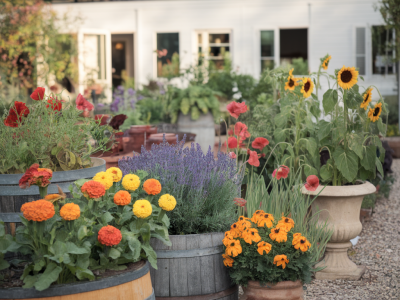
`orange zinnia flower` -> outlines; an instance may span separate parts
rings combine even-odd
[[[232,240],[234,239],[234,236],[232,232],[231,231],[227,231],[226,233],[225,231],[225,236],[223,240],[222,239],[223,244],[227,247],[228,245],[231,241]]]
[[[241,252],[242,254],[242,248],[240,242],[241,241],[236,240],[232,240],[230,244],[228,245],[226,250],[226,254],[231,256],[234,257],[238,256]]]
[[[45,221],[53,217],[55,213],[54,205],[50,202],[42,199],[36,201],[24,203],[21,208],[21,212],[22,212],[24,217],[29,221],[33,221],[40,222]]]
[[[297,243],[294,244],[294,248],[298,250],[299,248],[302,252],[306,252],[311,246],[311,244],[305,237],[301,236],[301,237],[297,239]],[[292,245],[294,241],[295,240],[293,240]]]
[[[231,225],[231,229],[230,232],[231,232],[233,237],[236,238],[240,238],[242,236],[240,224],[238,224],[237,222]]]
[[[256,210],[251,219],[252,222],[257,224],[259,219],[261,216],[262,215],[266,213],[262,210]]]
[[[297,244],[297,243],[301,237],[301,233],[297,233],[293,234],[292,246],[293,245]]]
[[[80,209],[79,205],[72,203],[66,203],[60,210],[60,216],[65,220],[70,221],[78,219],[80,216]]]
[[[286,255],[276,255],[274,258],[274,262],[272,263],[278,266],[282,266],[282,269],[285,269],[287,263],[288,265],[289,261],[290,260],[288,260]]]
[[[114,196],[114,202],[116,205],[123,206],[128,204],[131,203],[131,196],[129,192],[123,190],[119,190]]]
[[[120,230],[110,225],[109,225],[102,227],[98,233],[98,241],[102,244],[107,246],[111,246],[118,245],[122,239],[122,235]]]
[[[106,191],[104,185],[99,182],[91,180],[92,181],[85,182],[81,188],[81,191],[86,198],[95,199],[104,196]]]
[[[160,193],[162,188],[162,187],[159,181],[155,179],[149,179],[145,181],[143,185],[143,188],[146,193],[150,195],[156,195]]]
[[[222,256],[224,259],[224,261],[223,262],[226,267],[232,267],[232,266],[234,262],[234,261],[230,256],[226,254],[222,254]]]

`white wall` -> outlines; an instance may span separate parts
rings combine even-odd
[[[257,0],[188,0],[164,1],[136,1],[54,4],[53,8],[60,12],[67,12],[80,15],[84,22],[81,26],[85,28],[96,28],[108,30],[112,33],[135,33],[135,77],[137,82],[144,84],[150,78],[156,77],[156,54],[156,32],[179,32],[181,67],[185,68],[196,61],[196,30],[231,29],[231,50],[234,66],[239,68],[240,72],[258,77],[260,73],[260,30],[275,29],[275,60],[279,63],[279,29],[288,28],[308,28],[308,57],[311,72],[317,71],[320,63],[319,59],[328,53],[333,56],[329,66],[330,73],[344,65],[349,66],[355,65],[355,26],[366,27],[383,24],[380,13],[373,8],[374,0]],[[395,94],[395,76],[372,75],[371,38],[367,29],[367,72],[364,83],[359,83],[366,87],[372,84],[376,85],[384,95]],[[373,97],[377,98],[377,93],[373,93]],[[327,89],[323,80],[323,88]]]

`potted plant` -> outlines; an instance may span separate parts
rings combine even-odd
[[[142,260],[148,260],[153,268],[157,269],[157,256],[150,243],[151,236],[170,246],[167,228],[170,223],[165,211],[172,211],[176,204],[175,198],[168,194],[161,194],[162,186],[158,180],[152,178],[144,179],[149,176],[144,172],[123,176],[119,168],[110,168],[105,172],[99,172],[91,179],[80,179],[70,186],[72,200],[56,193],[47,195],[43,199],[24,204],[21,209],[23,215],[21,219],[23,226],[18,227],[16,239],[6,235],[4,244],[1,237],[5,232],[0,229],[0,247],[2,254],[8,251],[18,251],[26,255],[27,262],[22,270],[17,268],[20,276],[22,288],[1,289],[2,298],[22,299],[34,297],[39,298],[61,296],[60,299],[67,298],[73,293],[75,299],[87,299],[87,297],[97,297],[102,293],[101,289],[112,287],[108,292],[112,298],[118,295],[135,299],[147,299],[153,296],[148,265]],[[9,264],[3,260],[0,264],[3,270]],[[108,276],[110,275],[117,275],[117,278]],[[78,281],[87,281],[80,283],[74,283]],[[100,278],[100,282],[93,281]],[[64,284],[59,286],[53,284]]]
[[[214,148],[215,131],[214,120],[218,120],[220,107],[219,100],[215,97],[220,93],[214,91],[207,87],[200,85],[192,85],[183,90],[171,87],[172,99],[168,107],[168,111],[171,117],[171,123],[178,123],[178,130],[182,132],[188,132],[196,134],[196,142],[200,145],[203,152],[207,152],[209,147]]]
[[[317,207],[323,211],[320,215],[320,220],[328,220],[335,232],[327,246],[324,263],[327,267],[316,275],[318,279],[341,279],[358,280],[365,271],[365,267],[356,266],[347,256],[347,250],[350,245],[350,240],[356,237],[361,232],[362,226],[359,219],[361,206],[364,196],[374,193],[376,189],[369,181],[375,178],[377,170],[383,175],[382,163],[385,156],[385,151],[378,135],[385,135],[387,126],[382,123],[381,113],[388,112],[379,91],[380,101],[372,102],[373,85],[363,90],[357,85],[359,76],[362,79],[355,67],[343,67],[335,71],[335,76],[329,75],[335,81],[331,89],[327,90],[323,96],[323,107],[325,116],[329,116],[329,118],[318,121],[317,145],[320,152],[326,149],[327,159],[321,167],[318,174],[321,180],[328,185],[322,192],[318,190],[314,192],[303,191],[314,195],[320,193],[313,205],[314,211]],[[302,88],[307,90],[307,84],[312,79],[304,79]]]
[[[105,163],[102,159],[91,158],[91,154],[101,149],[105,149],[109,138],[101,138],[94,148],[92,140],[93,133],[101,129],[94,119],[80,117],[82,112],[87,112],[93,109],[93,105],[79,94],[75,102],[61,100],[63,95],[45,94],[45,88],[39,87],[30,95],[34,104],[28,105],[16,100],[11,106],[7,114],[1,115],[0,130],[0,201],[5,204],[0,208],[0,213],[7,213],[3,216],[6,223],[11,222],[7,230],[13,232],[15,231],[15,223],[20,221],[17,213],[24,202],[40,199],[39,189],[35,186],[24,189],[18,189],[19,180],[26,169],[33,164],[37,163],[43,168],[48,168],[53,172],[52,179],[53,184],[49,185],[48,189],[50,193],[56,193],[58,189],[56,183],[67,194],[69,184],[80,178],[89,178],[94,176],[97,172],[105,170]]]

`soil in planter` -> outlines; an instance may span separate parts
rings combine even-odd
[[[22,287],[24,284],[20,277],[22,276],[26,263],[20,263],[17,267],[11,266],[7,269],[0,271],[0,289],[5,289],[9,288]],[[94,275],[96,276],[96,280],[102,279],[118,275],[127,272],[132,272],[143,267],[146,262],[142,260],[142,261],[127,264],[127,269],[123,270],[108,270],[101,272],[98,270],[93,271]],[[51,286],[57,285],[56,281]],[[75,281],[75,283],[80,282],[85,282],[83,281]]]

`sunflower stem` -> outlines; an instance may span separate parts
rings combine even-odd
[[[348,148],[347,147],[347,128],[348,114],[347,99],[347,92],[345,89],[343,95],[344,113],[344,129],[345,127],[344,135],[345,133],[344,140],[344,149]]]
[[[319,99],[318,96],[318,91],[320,87],[320,76],[321,66],[320,64],[319,69],[317,75],[317,82],[316,91],[316,95],[317,99]]]

